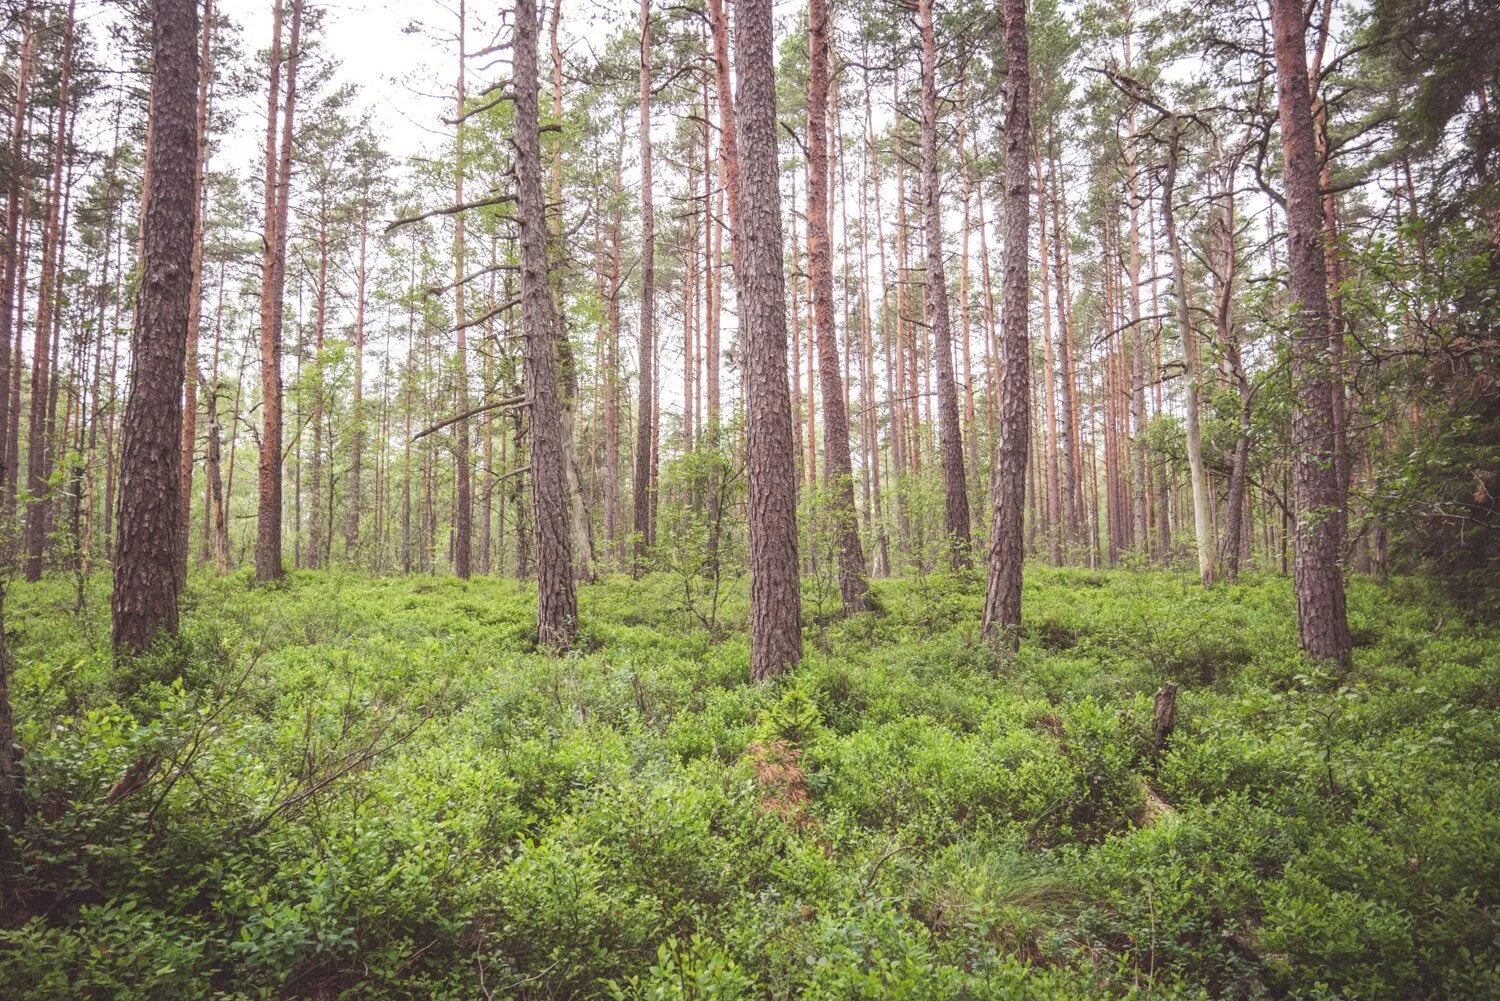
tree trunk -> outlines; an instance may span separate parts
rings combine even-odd
[[[297,67],[299,60],[302,0],[291,0],[292,17],[290,42],[286,59],[286,93],[282,108],[282,129],[279,149],[276,132],[281,64],[282,0],[276,0],[273,12],[273,41],[270,56],[270,76],[268,85],[267,146],[265,177],[265,234],[263,238],[260,348],[263,392],[263,426],[259,451],[258,511],[255,577],[262,582],[282,578],[282,403],[281,344],[287,219],[290,194],[291,151],[295,112]]]
[[[462,417],[454,426],[455,496],[453,558],[454,574],[461,579],[469,579],[472,569],[472,495],[469,417]],[[464,269],[465,230],[464,213],[454,215],[453,263],[455,276],[456,370],[456,391],[454,405],[458,413],[466,413],[469,408]],[[455,161],[454,182],[455,204],[464,203],[464,147],[465,127],[461,118],[465,99],[465,46],[466,6],[464,0],[458,0],[458,67],[456,91]]]
[[[656,440],[654,359],[655,289],[655,232],[652,181],[650,0],[640,0],[641,31],[639,80],[642,225],[641,275],[642,285],[639,349],[638,431],[633,489],[634,573],[644,572],[647,551],[653,543],[654,499],[652,488],[652,459]]]
[[[623,199],[621,162],[624,153],[622,149],[617,152],[614,193],[615,206],[611,226],[610,272],[608,278],[607,320],[608,324],[605,357],[604,402],[605,418],[605,533],[610,553],[617,567],[623,563],[624,554],[620,531],[622,524],[620,500],[621,431],[619,350],[620,344],[620,297],[622,282],[621,268]]]
[[[24,268],[23,239],[25,207],[21,181],[23,172],[18,169],[7,173],[5,230],[0,247],[0,492],[14,497],[8,485],[14,482],[16,454],[10,446],[16,430],[12,381],[22,365],[19,349],[12,353],[13,334],[19,344],[19,327],[12,329],[17,305],[18,271]],[[19,158],[25,146],[33,46],[33,35],[29,10],[22,15],[19,61],[15,79],[16,92],[9,147]],[[110,250],[107,238],[102,250],[107,260]],[[0,747],[0,755],[9,754],[7,744]],[[8,499],[4,510],[9,514],[11,507]],[[19,298],[24,299],[24,286]]]
[[[356,273],[356,294],[354,328],[352,396],[351,410],[350,463],[345,534],[345,560],[355,561],[359,554],[362,495],[362,468],[365,437],[363,387],[363,368],[365,340],[368,222],[369,205],[368,192],[364,192],[360,206],[358,259]]]
[[[933,23],[932,0],[918,0],[918,14],[921,37],[922,147],[922,179],[926,232],[927,319],[932,331],[932,348],[936,355],[939,436],[945,495],[945,534],[950,564],[954,570],[964,570],[972,565],[972,547],[961,434],[955,386],[949,305],[943,256],[942,215],[937,158],[937,135],[936,52]]]
[[[1013,651],[1019,648],[1023,551],[1022,519],[1029,438],[1029,400],[1028,283],[1030,208],[1031,95],[1025,0],[1004,0],[1004,42],[1008,69],[1006,92],[1004,195],[1004,267],[1002,281],[1002,377],[999,437],[992,477],[993,516],[991,525],[987,587],[981,630],[987,641],[999,649]]]
[[[741,181],[738,225],[732,232],[740,320],[745,354],[749,449],[750,677],[754,682],[781,674],[801,660],[801,644],[796,511],[796,485],[787,366],[787,338],[779,199],[766,196],[778,190],[773,18],[771,0],[738,0],[739,29],[736,35],[736,67],[739,86],[735,110]]]
[[[49,473],[52,426],[47,407],[55,359],[50,358],[50,341],[60,300],[60,292],[63,174],[68,155],[69,90],[74,42],[74,0],[69,0],[64,26],[58,105],[55,115],[56,136],[53,151],[53,170],[46,207],[42,263],[37,292],[37,310],[34,330],[27,466],[27,490],[29,497],[25,527],[26,580],[35,582],[41,577],[46,539],[48,501],[45,497]]]
[[[530,415],[531,471],[538,582],[537,626],[539,643],[557,651],[571,647],[577,632],[577,607],[573,575],[569,497],[557,368],[555,336],[558,322],[553,312],[547,255],[547,234],[541,177],[541,153],[538,114],[537,57],[538,28],[535,0],[516,0],[513,46],[516,137],[517,212],[520,223],[521,283],[526,392]]]
[[[178,624],[177,527],[180,505],[181,396],[192,283],[194,221],[198,202],[197,151],[198,53],[196,0],[154,0],[152,24],[153,73],[150,147],[151,185],[146,194],[142,279],[139,297],[139,333],[132,356],[131,388],[124,425],[122,488],[112,604],[114,648],[119,655],[146,651],[160,634],[176,634]]]
[[[1178,236],[1173,201],[1180,143],[1180,124],[1173,115],[1169,118],[1170,140],[1161,194],[1162,216],[1171,259],[1176,318],[1182,345],[1186,383],[1186,434],[1200,582],[1205,588],[1214,582],[1214,550],[1209,522],[1209,507],[1211,500],[1202,453],[1200,425],[1200,381],[1202,377],[1197,336],[1192,324],[1181,244]]]
[[[189,315],[186,333],[186,372],[182,418],[182,443],[180,459],[180,490],[181,512],[179,521],[178,590],[185,590],[190,538],[194,460],[197,432],[198,345],[201,314],[204,227],[202,205],[195,206],[192,263],[192,286],[189,296]],[[212,0],[204,0],[197,104],[195,177],[199,194],[203,191],[208,154],[208,90],[211,77],[213,15]]]
[[[825,475],[830,493],[830,515],[837,540],[842,604],[845,614],[869,610],[869,588],[855,505],[847,413],[834,326],[833,282],[829,226],[828,99],[831,19],[827,0],[809,0],[808,179],[808,256],[823,406]]]
[[[1310,657],[1346,663],[1352,646],[1347,622],[1342,567],[1341,514],[1344,502],[1335,461],[1337,451],[1334,388],[1329,333],[1326,260],[1322,239],[1322,209],[1318,183],[1318,165],[1310,103],[1302,7],[1291,0],[1272,0],[1272,15],[1279,109],[1285,166],[1288,261],[1294,326],[1290,343],[1294,386],[1293,432],[1297,445],[1293,465],[1296,504],[1295,575],[1301,646]]]

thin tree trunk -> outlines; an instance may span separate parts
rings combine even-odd
[[[633,489],[634,573],[644,572],[647,552],[653,542],[652,456],[654,451],[656,432],[654,420],[655,402],[654,360],[655,288],[655,232],[652,181],[650,0],[640,0],[641,32],[639,85],[642,224],[641,276],[642,286],[639,349],[638,429]]]
[[[1173,202],[1180,141],[1180,125],[1174,115],[1169,121],[1170,137],[1161,195],[1162,216],[1171,259],[1176,318],[1182,345],[1186,381],[1186,434],[1200,582],[1205,588],[1214,582],[1214,553],[1209,524],[1209,506],[1211,502],[1202,452],[1200,424],[1200,381],[1202,377],[1197,336],[1192,324],[1181,245],[1178,235]]]
[[[472,495],[469,418],[463,417],[454,426],[455,497],[453,559],[454,574],[461,579],[469,579],[472,571]],[[465,264],[465,230],[464,213],[454,215],[453,261],[455,278],[456,368],[456,396],[454,403],[457,412],[464,413],[469,409],[468,360],[466,329],[464,268]],[[458,0],[458,67],[455,102],[456,107],[454,184],[455,204],[463,204],[465,172],[464,153],[465,128],[462,118],[465,96],[465,65],[466,9],[465,0]]]
[[[42,263],[38,286],[33,349],[27,469],[27,490],[29,497],[25,527],[26,580],[39,581],[43,568],[48,502],[45,496],[49,474],[52,426],[47,407],[55,360],[49,357],[50,340],[60,302],[62,231],[63,174],[68,155],[70,79],[75,38],[74,23],[75,0],[69,0],[64,26],[58,105],[55,116],[56,134],[53,152],[53,170],[46,209]]]
[[[829,227],[828,90],[831,72],[830,47],[831,18],[827,0],[809,0],[808,177],[808,257],[823,406],[825,471],[830,495],[830,513],[838,547],[840,589],[844,613],[849,614],[869,609],[869,586],[855,507],[848,421],[835,332],[831,251]]]
[[[926,230],[926,316],[932,332],[932,348],[936,356],[939,436],[945,495],[945,535],[950,564],[954,570],[968,569],[972,563],[972,547],[962,441],[957,404],[948,295],[943,257],[942,215],[937,158],[937,136],[936,51],[933,22],[932,0],[918,0],[918,16],[921,38],[922,144],[922,181]]]
[[[189,315],[186,336],[186,373],[182,418],[180,539],[178,571],[180,591],[185,589],[190,539],[193,476],[197,431],[198,346],[201,311],[204,230],[203,207],[201,203],[195,206],[192,263],[192,286],[189,296]],[[200,196],[203,190],[208,156],[208,118],[209,84],[212,74],[212,41],[213,19],[212,0],[204,0],[197,102],[195,178]]]

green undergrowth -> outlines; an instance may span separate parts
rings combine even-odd
[[[1021,654],[999,659],[977,641],[983,582],[938,575],[874,583],[880,612],[833,623],[809,616],[804,664],[777,684],[748,685],[743,580],[719,614],[726,628],[712,637],[670,577],[611,578],[582,590],[580,651],[558,658],[535,651],[532,594],[516,582],[295,573],[283,587],[252,589],[245,575],[191,580],[181,643],[123,668],[110,663],[105,582],[90,585],[81,616],[69,578],[11,587],[7,609],[29,817],[19,836],[25,870],[6,895],[27,911],[0,931],[0,995],[19,998],[620,998],[1007,999],[1265,997],[1376,999],[1500,997],[1500,630],[1466,620],[1423,580],[1353,581],[1350,614],[1358,650],[1342,676],[1311,666],[1297,655],[1294,602],[1286,580],[1266,577],[1204,591],[1180,574],[1028,569]],[[1176,728],[1162,756],[1152,753],[1152,696],[1167,680],[1179,685]]]

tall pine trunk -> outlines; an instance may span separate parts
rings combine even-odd
[[[269,73],[265,183],[265,220],[261,269],[262,277],[260,350],[261,358],[263,427],[260,441],[255,577],[262,582],[282,578],[282,391],[281,360],[285,256],[297,74],[303,0],[292,0],[291,36],[286,59],[286,93],[281,109],[281,134],[278,148],[277,123],[281,54],[282,0],[276,0],[273,16],[273,37]]]
[[[1317,153],[1309,95],[1302,6],[1292,0],[1274,0],[1271,7],[1285,178],[1289,279],[1292,308],[1291,362],[1294,385],[1293,432],[1297,445],[1292,466],[1296,509],[1294,572],[1301,646],[1310,657],[1346,663],[1352,644],[1347,622],[1342,564],[1342,513],[1344,502],[1336,460],[1338,450],[1334,372],[1330,346],[1327,277]]]
[[[153,73],[149,156],[152,166],[144,216],[143,270],[139,296],[139,331],[132,355],[131,389],[124,424],[121,503],[112,600],[114,649],[122,655],[146,651],[160,634],[176,634],[178,623],[177,550],[179,546],[181,403],[194,252],[193,238],[198,199],[197,142],[198,93],[197,6],[195,0],[155,0],[152,13]]]
[[[935,374],[937,383],[939,438],[945,497],[945,536],[950,564],[956,570],[968,569],[972,562],[970,525],[961,433],[957,405],[948,295],[943,257],[942,218],[937,151],[936,51],[933,22],[932,0],[918,0],[918,15],[921,38],[922,150],[922,188],[926,234],[927,319],[932,332],[932,348],[936,356]]]
[[[641,312],[639,327],[639,359],[638,428],[633,489],[634,573],[644,572],[646,553],[654,541],[653,455],[656,441],[655,409],[655,229],[652,185],[650,0],[641,0],[639,91],[642,222],[641,279],[642,283]]]
[[[823,407],[825,472],[830,494],[830,512],[838,547],[840,590],[845,614],[869,609],[869,589],[855,506],[847,410],[835,333],[832,266],[829,227],[828,99],[831,19],[827,0],[809,0],[808,181],[808,255]]]
[[[517,210],[520,226],[521,289],[527,402],[530,414],[531,471],[538,585],[537,623],[539,643],[554,649],[566,649],[573,644],[577,630],[577,606],[572,567],[570,508],[555,342],[556,325],[550,288],[538,113],[537,17],[535,0],[516,0],[513,39]]]
[[[737,5],[736,68],[739,85],[735,109],[741,185],[737,226],[732,234],[740,320],[745,351],[749,449],[748,466],[750,559],[750,677],[756,681],[782,674],[801,660],[801,644],[796,512],[796,478],[787,367],[786,301],[782,260],[782,231],[779,200],[767,194],[778,191],[775,82],[773,65],[774,35],[771,0],[740,0]]]
[[[1023,551],[1023,511],[1030,428],[1029,401],[1028,276],[1030,213],[1031,91],[1025,0],[1003,0],[1004,38],[1007,65],[1003,207],[1004,260],[1002,281],[1001,384],[1000,427],[991,485],[993,509],[982,632],[987,641],[999,649],[1014,651],[1019,645]]]

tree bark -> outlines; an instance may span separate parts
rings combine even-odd
[[[188,559],[192,504],[192,489],[197,429],[198,347],[201,307],[204,233],[202,204],[195,206],[192,263],[192,286],[189,296],[189,315],[186,333],[186,372],[182,421],[182,440],[180,478],[181,513],[179,520],[180,543],[178,557],[178,591],[185,590]],[[208,93],[212,70],[212,39],[213,21],[212,0],[204,0],[197,102],[195,175],[199,194],[203,191],[208,154]]]
[[[1179,239],[1173,202],[1180,144],[1180,124],[1176,116],[1169,116],[1168,127],[1170,132],[1168,153],[1161,194],[1162,216],[1171,260],[1176,319],[1182,344],[1186,383],[1186,434],[1200,582],[1205,588],[1214,582],[1214,550],[1209,522],[1209,506],[1211,502],[1202,452],[1200,424],[1200,381],[1202,377],[1197,335],[1192,325],[1181,244]]]
[[[146,194],[142,279],[139,297],[139,332],[132,356],[132,378],[124,425],[122,488],[112,602],[114,647],[118,655],[144,652],[162,634],[176,634],[178,625],[177,528],[180,506],[181,396],[192,283],[194,221],[198,202],[197,147],[198,61],[197,38],[198,14],[196,0],[155,0],[152,12],[153,75],[150,147],[151,185]]]
[[[988,562],[988,581],[982,621],[982,636],[996,648],[1013,652],[1019,648],[1023,551],[1022,515],[1029,440],[1029,397],[1028,280],[1030,211],[1031,91],[1025,0],[1004,0],[1004,42],[1007,62],[1004,189],[1004,267],[1002,281],[1002,376],[999,437],[991,486],[993,505]]]
[[[75,0],[69,0],[64,26],[52,174],[45,216],[43,252],[37,292],[37,308],[34,330],[27,466],[27,492],[29,496],[25,522],[26,580],[34,582],[41,578],[46,537],[48,501],[45,497],[49,473],[52,426],[47,407],[55,359],[50,357],[50,340],[60,304],[59,291],[64,166],[68,159],[69,92],[75,36],[74,25]]]
[[[931,0],[918,0],[918,15],[921,38],[922,149],[922,179],[926,232],[927,319],[931,328],[936,365],[940,447],[945,496],[945,534],[950,564],[954,570],[968,569],[972,563],[972,546],[961,434],[955,386],[951,326],[943,251],[942,215],[937,158],[937,136],[936,51]]]
[[[259,450],[258,512],[255,577],[262,582],[279,579],[285,574],[282,559],[282,415],[281,338],[285,268],[285,255],[297,73],[303,0],[291,0],[292,19],[286,71],[286,95],[281,107],[282,125],[279,149],[276,130],[281,69],[282,0],[276,0],[273,12],[273,32],[268,89],[267,144],[265,178],[265,231],[263,239],[260,348],[263,392],[263,425]]]
[[[454,574],[461,579],[469,579],[472,569],[472,488],[470,458],[470,429],[468,417],[458,421],[454,429],[455,495],[453,554]],[[456,366],[456,409],[461,413],[469,407],[464,271],[465,261],[465,225],[463,212],[454,216],[454,236],[453,249],[455,282]],[[458,0],[458,66],[455,101],[458,123],[455,127],[455,161],[454,186],[455,204],[464,204],[464,124],[461,118],[465,101],[465,48],[466,6],[464,0]]]
[[[782,260],[783,246],[779,199],[767,195],[778,191],[775,84],[773,63],[774,35],[771,0],[739,0],[736,65],[739,87],[735,109],[741,184],[738,225],[732,233],[740,319],[745,353],[749,448],[748,469],[750,557],[750,677],[754,682],[782,674],[801,660],[801,645],[796,512],[796,485],[787,366],[786,306]]]
[[[1326,259],[1322,239],[1323,224],[1316,147],[1308,88],[1304,22],[1301,5],[1291,0],[1272,0],[1272,15],[1279,112],[1285,168],[1288,261],[1292,314],[1291,357],[1294,386],[1293,431],[1296,444],[1293,466],[1296,504],[1295,577],[1301,647],[1312,658],[1346,663],[1352,646],[1347,622],[1342,565],[1342,512],[1344,501],[1336,465],[1337,431],[1329,326]]]
[[[542,168],[538,114],[537,53],[538,26],[535,0],[516,0],[513,49],[516,133],[517,212],[520,224],[521,290],[527,400],[530,405],[531,472],[538,584],[537,622],[539,643],[557,651],[571,647],[577,632],[577,609],[571,549],[570,507],[557,368],[555,336],[558,322],[553,312],[547,255],[547,231],[541,179]]]
[[[363,192],[359,212],[359,244],[356,274],[356,295],[354,329],[350,464],[345,534],[345,559],[354,561],[359,553],[362,506],[362,473],[365,432],[364,421],[363,378],[367,277],[367,255],[369,203],[368,192]]]
[[[644,572],[647,552],[654,540],[654,496],[652,488],[653,456],[656,438],[655,411],[655,343],[654,339],[655,309],[655,228],[652,184],[650,8],[650,0],[640,0],[640,68],[639,77],[642,228],[641,273],[642,287],[639,341],[639,373],[638,428],[633,489],[634,573]]]
[[[823,407],[825,475],[830,493],[830,513],[837,542],[842,605],[846,615],[869,609],[869,588],[854,499],[848,420],[835,331],[832,266],[829,227],[828,99],[831,19],[827,0],[809,0],[808,181],[808,255]]]

